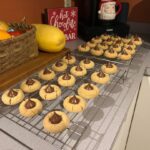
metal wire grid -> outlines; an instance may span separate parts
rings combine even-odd
[[[87,82],[91,82],[90,80],[90,76],[94,71],[99,70],[101,64],[105,63],[103,62],[105,61],[97,60],[93,58],[91,59],[95,62],[95,66],[93,69],[89,70],[87,75],[81,78],[79,77],[77,78],[75,86],[68,88],[61,87],[62,92],[63,94],[53,102],[51,101],[42,101],[43,105],[43,110],[40,114],[36,116],[31,118],[27,118],[20,115],[18,110],[18,106],[10,107],[8,107],[7,111],[2,112],[2,115],[21,126],[29,131],[33,132],[36,135],[49,142],[53,145],[61,149],[75,149],[75,148],[79,141],[81,137],[88,127],[98,112],[101,106],[97,106],[93,104],[92,106],[95,107],[95,111],[91,118],[87,121],[83,116],[82,113],[71,113],[66,111],[62,106],[62,102],[66,96],[67,97],[69,95],[76,94],[77,88],[82,84]],[[54,109],[59,109],[63,111],[69,116],[70,120],[70,127],[61,133],[55,134],[50,134],[45,131],[44,131],[42,123],[43,119],[47,113]],[[107,85],[103,85],[95,84],[100,88],[101,92],[97,99],[96,100],[100,98],[102,94],[103,95],[108,95],[111,93],[111,89],[107,94],[105,90],[113,83],[115,85],[111,88],[113,89],[115,87],[116,83],[117,85],[122,78],[122,82],[123,82],[125,75],[126,71],[121,69],[120,69],[118,73],[110,76],[111,78],[111,83]],[[38,91],[31,94],[27,94],[24,96],[29,97],[35,97],[39,99],[41,99],[38,94]],[[82,60],[86,56],[77,56],[76,54],[77,60],[77,65],[81,59]],[[59,73],[58,73],[56,78],[52,81],[49,83],[57,84],[57,77],[61,74]],[[43,81],[41,80],[42,86],[50,82],[47,81]],[[85,109],[83,114],[89,115],[90,111],[86,112],[87,109]],[[38,80],[40,80],[37,75],[37,73],[34,74],[33,77],[38,78]],[[89,100],[91,101],[88,101],[88,107],[89,107],[93,100]],[[13,87],[19,87],[20,83],[18,83],[18,84]],[[68,71],[70,70],[71,66],[69,66],[67,70]],[[97,133],[94,133],[98,136],[101,136]]]

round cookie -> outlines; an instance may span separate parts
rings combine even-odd
[[[113,50],[117,52],[120,52],[122,47],[120,45],[116,44],[115,43],[112,47]]]
[[[64,87],[69,87],[74,85],[76,80],[74,76],[70,74],[66,73],[65,74],[60,76],[58,79],[58,84]]]
[[[39,88],[40,90],[41,84],[38,80],[32,78],[28,78],[30,79],[25,80],[21,83],[20,87],[23,91],[27,93],[31,93],[37,91]]]
[[[89,52],[90,50],[90,48],[86,43],[78,46],[78,51],[83,52]]]
[[[87,74],[87,70],[82,66],[78,65],[77,66],[73,66],[70,71],[72,75],[80,77],[86,75]]]
[[[142,39],[141,38],[137,36],[133,36],[132,39],[133,43],[138,46],[142,44]]]
[[[40,79],[41,78],[43,80],[47,80],[47,81],[51,80],[55,78],[55,72],[49,68],[46,68],[44,69],[40,71],[39,71],[38,75]]]
[[[24,98],[24,94],[22,90],[20,89],[9,89],[11,90],[6,90],[2,95],[1,99],[4,104],[7,105],[15,105],[21,102]]]
[[[100,91],[97,86],[96,86],[93,84],[87,83],[85,83],[81,85],[78,89],[78,95],[86,99],[92,99],[99,95]]]
[[[100,70],[99,72],[94,72],[91,76],[91,80],[94,82],[101,84],[105,84],[109,82],[110,80],[110,78],[108,74],[104,73]]]
[[[90,48],[94,48],[96,45],[96,43],[91,40],[92,41],[88,41],[87,44]]]
[[[67,68],[67,64],[66,63],[61,61],[57,61],[56,63],[52,65],[52,69],[57,72],[62,72],[66,70]]]
[[[131,58],[131,54],[130,54],[125,51],[123,51],[118,54],[118,58],[122,60],[130,60]]]
[[[104,52],[102,48],[99,48],[97,45],[96,47],[91,49],[90,52],[91,54],[95,56],[99,56],[103,55]]]
[[[118,40],[114,43],[120,45],[121,47],[125,44],[121,41],[123,40]]]
[[[106,33],[105,33],[101,35],[101,37],[103,40],[107,40],[110,36]]]
[[[132,42],[134,41],[130,41],[130,42],[124,45],[124,47],[128,47],[129,46],[133,48],[131,49],[136,49],[136,45]]]
[[[44,129],[48,132],[53,133],[57,133],[62,131],[66,129],[69,125],[70,121],[68,117],[64,112],[60,111],[56,110],[58,111],[52,111],[47,114],[44,118],[43,123]]]
[[[123,50],[132,55],[135,54],[135,49],[131,48],[133,47],[127,46],[129,47],[124,47],[124,49]]]
[[[104,56],[108,58],[116,58],[117,56],[117,52],[112,49],[108,49],[110,50],[105,51]]]
[[[122,41],[125,43],[129,43],[131,40],[131,38],[127,37],[123,38],[122,37]]]
[[[42,86],[39,92],[40,97],[44,100],[53,100],[60,96],[61,94],[61,90],[57,85],[51,84],[52,85],[47,84],[47,85]]]
[[[93,37],[92,40],[93,42],[97,44],[102,42],[102,40],[100,36],[95,36],[97,37]]]
[[[85,59],[80,61],[80,66],[82,66],[87,69],[89,69],[93,68],[95,64],[94,63],[93,61],[87,58],[85,58]]]
[[[107,64],[103,64],[101,67],[101,69],[104,73],[109,74],[113,74],[117,72],[117,70],[118,70],[116,65],[109,62]]]
[[[115,35],[112,37],[113,41],[116,41],[122,39],[117,35]]]
[[[83,98],[78,95],[74,95],[66,97],[63,103],[64,108],[69,112],[81,112],[85,109],[87,104],[86,103],[86,102]]]
[[[71,55],[71,53],[69,52],[63,57],[62,61],[63,59],[63,62],[67,63],[65,64],[70,64],[71,65],[75,63],[76,61],[76,60],[75,56]]]
[[[97,45],[100,49],[107,50],[108,49],[108,45],[105,43],[103,42]]]
[[[37,114],[42,111],[42,106],[43,108],[42,104],[38,99],[34,98],[28,98],[30,99],[26,99],[20,104],[19,109],[20,114],[25,117],[32,117],[36,115]]]
[[[113,42],[111,38],[109,38],[106,40],[106,44],[110,46],[111,44],[112,46]]]

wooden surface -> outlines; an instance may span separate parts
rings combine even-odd
[[[8,88],[14,84],[20,81],[21,80],[22,80],[36,71],[47,65],[47,64],[56,60],[57,59],[61,58],[66,52],[66,50],[63,51],[58,53],[48,53],[40,52],[38,57],[35,58],[30,60],[27,62],[19,66],[5,72],[1,74],[0,75],[0,90],[2,91]]]

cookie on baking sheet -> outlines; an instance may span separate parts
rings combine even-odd
[[[74,76],[68,73],[66,73],[58,77],[58,84],[65,87],[69,87],[74,85],[76,80]]]
[[[117,52],[115,51],[111,48],[111,49],[105,51],[104,56],[108,58],[116,58],[117,56]]]
[[[98,87],[93,84],[89,83],[85,83],[81,85],[78,89],[78,95],[82,97],[83,98],[88,99],[92,99],[99,95],[100,91]]]
[[[134,44],[138,46],[142,44],[142,39],[138,36],[136,35],[132,37],[132,40]]]
[[[102,42],[101,36],[96,36],[91,39],[91,40],[95,43],[97,44]]]
[[[112,47],[113,50],[117,52],[120,52],[122,48],[119,44],[114,44]]]
[[[85,109],[87,104],[86,103],[86,102],[83,98],[78,95],[73,95],[66,97],[64,101],[63,100],[63,105],[66,110],[70,112],[81,112]]]
[[[82,66],[78,65],[77,66],[73,66],[70,71],[70,72],[72,75],[80,77],[86,75],[87,74],[87,70]]]
[[[118,58],[122,60],[130,60],[132,58],[131,54],[130,54],[125,51],[123,51],[118,54]]]
[[[35,98],[28,98],[26,99],[20,104],[19,109],[20,114],[25,117],[32,117],[41,112],[42,110],[43,105],[41,104],[43,103],[39,102],[41,101]]]
[[[132,49],[136,49],[136,45],[134,43],[132,39],[130,42],[125,44],[124,47],[126,47],[130,46]]]
[[[102,65],[101,68],[102,71],[107,74],[113,74],[117,72],[118,70],[117,66],[116,65],[109,62],[107,63]]]
[[[71,65],[75,63],[76,61],[75,55],[74,57],[70,52],[67,52],[65,56],[64,56],[62,60],[64,61],[62,62],[64,62]]]
[[[48,84],[43,86],[42,86],[39,92],[40,97],[44,100],[54,100],[60,96],[61,94],[61,89],[56,85],[52,84]]]
[[[90,69],[94,67],[95,63],[91,60],[87,58],[83,59],[85,60],[81,60],[79,64],[81,65],[79,66],[82,66],[87,69]]]
[[[83,44],[78,46],[78,51],[83,52],[89,52],[90,51],[90,47],[85,43]]]
[[[41,84],[38,80],[37,80],[33,78],[29,78],[25,80],[21,83],[20,87],[23,91],[27,93],[31,93],[37,91],[39,88],[40,90]]]
[[[124,49],[123,50],[128,53],[132,55],[135,54],[136,51],[134,51],[136,50],[131,47],[129,45],[128,47],[124,47]]]
[[[104,51],[102,48],[98,47],[98,45],[95,46],[97,47],[92,48],[90,51],[90,53],[94,56],[99,56],[103,55]]]
[[[103,84],[107,84],[110,80],[110,78],[108,74],[104,73],[100,70],[101,71],[97,71],[93,73],[92,72],[91,79],[92,81],[96,83]]]
[[[106,33],[105,33],[101,35],[101,38],[104,40],[106,40],[111,36]]]
[[[113,40],[110,38],[108,38],[105,42],[108,46],[109,44],[109,46],[113,44]]]
[[[44,129],[48,132],[53,133],[57,133],[62,131],[66,129],[67,128],[68,128],[70,121],[68,117],[64,112],[57,110],[56,111],[52,111],[47,114],[44,118],[43,123]]]
[[[40,70],[38,74],[39,78],[41,78],[43,80],[47,80],[47,81],[51,80],[55,78],[55,72],[49,68],[45,68],[41,70],[41,72]]]
[[[104,42],[101,43],[97,45],[100,49],[106,50],[110,47]]]
[[[67,68],[67,64],[65,62],[61,61],[58,61],[52,65],[52,69],[57,72],[62,72],[66,70]]]
[[[21,89],[17,89],[13,88],[15,89],[10,89],[5,91],[2,95],[1,99],[4,104],[7,105],[15,105],[21,102],[24,98],[24,94],[22,90]]]
[[[96,45],[97,44],[93,41],[91,40],[87,42],[87,44],[90,48],[94,48]]]

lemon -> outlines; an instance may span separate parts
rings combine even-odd
[[[0,31],[0,40],[5,40],[11,38],[11,35],[5,31],[1,30]]]
[[[62,50],[63,50],[63,47],[64,49],[66,43],[66,39],[64,34],[59,28],[52,26],[44,24],[33,24],[36,28],[37,29],[36,32],[36,39],[38,43],[39,49],[47,52],[58,52]]]
[[[9,27],[7,23],[3,21],[0,21],[0,30],[8,31]]]

